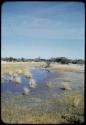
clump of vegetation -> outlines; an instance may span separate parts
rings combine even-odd
[[[27,78],[31,78],[32,76],[31,72],[29,72],[26,68],[24,71],[24,76]]]
[[[37,85],[35,80],[34,79],[30,79],[29,84],[30,88],[35,88]]]
[[[71,90],[71,88],[68,83],[64,83],[63,81],[61,89],[66,90]]]
[[[21,74],[22,72],[22,70],[18,70],[17,73]]]
[[[1,78],[2,81],[7,80],[5,81],[9,81],[9,78],[2,75]]]
[[[1,80],[5,80],[6,79],[5,76],[1,75]]]
[[[53,88],[53,86],[51,82],[47,82],[46,85],[48,88]]]
[[[63,117],[62,118],[67,120],[65,121],[68,121],[70,123],[74,123],[79,124],[84,122],[81,122],[77,115],[74,115],[66,114],[61,116]]]
[[[46,63],[45,68],[51,67],[50,66],[50,61],[46,61]]]
[[[20,77],[16,76],[17,77],[13,78],[13,81],[17,83],[21,83],[21,81]]]
[[[65,79],[62,81],[67,82],[71,82],[73,81],[69,79]]]
[[[13,78],[17,77],[19,75],[17,73],[13,73]]]
[[[28,94],[30,91],[30,89],[26,87],[24,87],[23,90],[23,95],[28,95]]]
[[[76,97],[74,99],[73,105],[74,107],[78,107],[79,103],[80,103],[80,99]]]
[[[12,74],[9,80],[10,81],[14,81],[14,78]]]
[[[12,75],[14,73],[11,71],[9,71],[9,75]]]

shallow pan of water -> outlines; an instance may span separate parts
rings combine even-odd
[[[50,70],[43,69],[38,68],[34,68],[30,69],[30,70],[32,74],[32,78],[36,80],[37,85],[35,89],[31,90],[30,94],[33,95],[35,94],[40,95],[40,94],[48,96],[47,95],[51,96],[50,95],[52,96],[53,93],[56,93],[60,94],[64,91],[61,89],[60,89],[62,81],[63,82],[64,82],[64,78],[68,78],[67,77],[73,80],[71,81],[70,79],[71,83],[70,81],[69,83],[73,89],[81,89],[81,86],[83,89],[84,83],[84,78],[79,79],[81,78],[79,76],[80,74],[68,72],[65,72],[65,74],[63,73],[62,75],[62,73]],[[6,74],[2,75],[5,77],[5,80],[2,81],[1,87],[1,91],[2,95],[4,93],[12,92],[10,93],[21,93],[23,92],[23,88],[25,87],[29,88],[29,80],[31,79],[27,78],[24,78],[26,77],[22,74],[18,74],[18,76],[21,80],[21,83],[17,84],[13,81],[11,81],[9,80],[11,76],[12,75]],[[46,85],[47,82],[51,82],[53,86],[50,90]]]

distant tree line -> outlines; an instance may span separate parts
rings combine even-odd
[[[34,59],[26,59],[22,57],[23,58],[18,58],[8,57],[4,57],[6,58],[1,58],[2,62],[3,61],[13,62],[11,61],[15,62],[15,61],[19,62],[23,61],[21,62],[27,62],[25,61],[29,62],[33,61],[37,62],[41,61],[39,62],[45,61],[43,62],[48,62],[48,64],[52,62],[55,62],[63,64],[70,64],[68,63],[77,64],[84,64],[84,60],[82,59],[69,59],[64,57],[60,57],[47,59],[43,59],[39,57]]]

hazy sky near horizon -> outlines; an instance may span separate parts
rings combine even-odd
[[[84,59],[85,39],[85,7],[84,3],[78,2],[6,2],[2,5],[1,16],[1,44],[2,46],[1,51],[2,57],[8,57],[10,56],[18,58],[20,57],[31,58],[35,58],[40,56],[41,58],[60,57],[76,58],[80,58]]]

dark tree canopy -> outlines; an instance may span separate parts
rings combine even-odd
[[[76,59],[74,60],[63,57],[59,57],[55,58],[53,57],[49,59],[43,59],[39,57],[34,59],[26,59],[22,57],[23,58],[19,58],[7,57],[3,58],[2,56],[1,60],[4,61],[12,62],[13,61],[21,62],[22,60],[22,62],[29,61],[29,62],[32,61],[38,62],[41,61],[39,62],[43,61],[47,63],[47,66],[49,66],[51,62],[54,62],[64,64],[70,64],[68,63],[77,64],[84,64],[84,60],[80,59]]]

